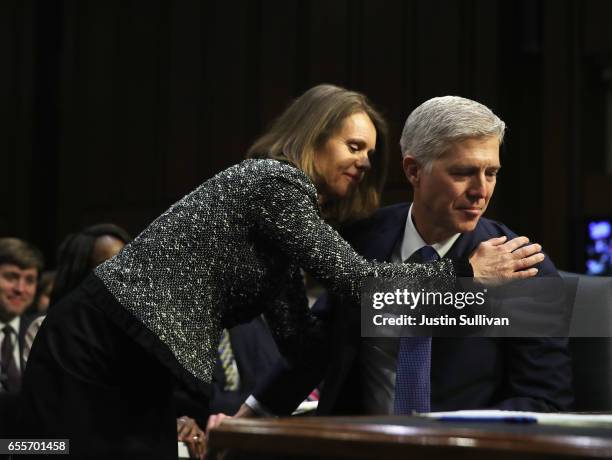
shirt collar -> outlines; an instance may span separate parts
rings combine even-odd
[[[404,236],[401,245],[401,260],[404,261],[408,259],[414,252],[427,245],[418,232],[414,224],[412,217],[412,204],[411,204],[406,221]],[[458,233],[445,240],[431,245],[442,259],[444,257],[459,237],[461,233]]]
[[[20,320],[20,316],[17,316],[10,321],[8,323],[0,322],[0,333],[5,326],[6,324],[10,325],[13,330],[14,334],[19,334]]]

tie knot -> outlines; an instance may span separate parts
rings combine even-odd
[[[440,259],[440,258],[437,252],[432,246],[427,245],[422,247],[418,250],[414,252],[412,256],[408,259],[410,262],[421,263],[427,263],[434,262]]]
[[[7,324],[2,328],[2,332],[7,336],[14,332],[12,327],[8,324]]]

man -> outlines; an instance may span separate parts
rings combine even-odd
[[[11,435],[15,425],[14,417],[16,413],[17,396],[21,385],[21,378],[25,365],[22,351],[24,346],[24,336],[32,318],[24,317],[24,312],[33,302],[35,297],[39,275],[43,267],[43,258],[40,251],[25,241],[15,238],[0,238],[0,437],[6,437]]]
[[[9,392],[18,392],[21,381],[21,374],[24,368],[24,363],[22,353],[24,334],[30,321],[22,316],[28,307],[33,303],[36,292],[38,278],[43,266],[43,257],[37,249],[25,241],[15,238],[0,238],[0,367],[1,371],[0,382],[0,391]]]
[[[512,238],[517,236],[504,225],[482,217],[493,194],[500,165],[499,147],[503,139],[505,124],[484,105],[464,98],[447,96],[428,100],[412,112],[406,121],[401,140],[404,172],[414,191],[414,202],[382,208],[372,217],[349,228],[344,233],[356,250],[369,259],[398,262],[406,260],[427,245],[435,257],[459,258],[469,256],[481,242],[496,237]],[[572,402],[570,359],[565,339],[434,338],[411,343],[423,344],[418,371],[425,374],[426,404],[412,407],[436,411],[484,408],[544,411],[568,410]],[[240,412],[246,414],[253,412],[289,413],[307,390],[324,378],[318,414],[389,414],[410,412],[398,410],[397,395],[403,392],[395,382],[407,382],[400,379],[401,339],[360,338],[358,307],[345,305],[340,308],[331,308],[324,302],[316,309],[319,316],[331,322],[333,330],[329,360],[322,361],[319,369],[280,366],[267,384],[257,390]],[[538,276],[558,276],[554,264],[547,258],[538,265]]]

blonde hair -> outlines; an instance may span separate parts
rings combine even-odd
[[[318,183],[318,174],[315,169],[314,152],[325,144],[327,140],[341,129],[345,119],[353,114],[362,112],[366,113],[374,125],[377,133],[376,154],[370,158],[371,168],[350,196],[343,199],[330,200],[322,206],[323,217],[335,223],[345,223],[366,217],[376,210],[380,204],[380,197],[386,174],[388,138],[386,122],[363,94],[328,84],[323,84],[311,88],[290,104],[286,109],[273,123],[270,129],[253,143],[246,155],[250,158],[270,158],[287,162],[301,169],[314,183]]]

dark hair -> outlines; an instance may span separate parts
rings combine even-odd
[[[44,264],[44,258],[40,250],[26,241],[18,238],[10,238],[0,238],[0,264],[10,264],[15,265],[22,269],[36,268],[39,276],[41,274]]]
[[[80,284],[93,268],[91,259],[96,240],[101,237],[106,236],[111,236],[120,240],[127,244],[132,239],[128,232],[114,224],[106,223],[90,226],[79,232],[70,234],[63,240],[59,247],[57,255],[57,262],[55,282],[50,298],[50,305],[53,305]]]

